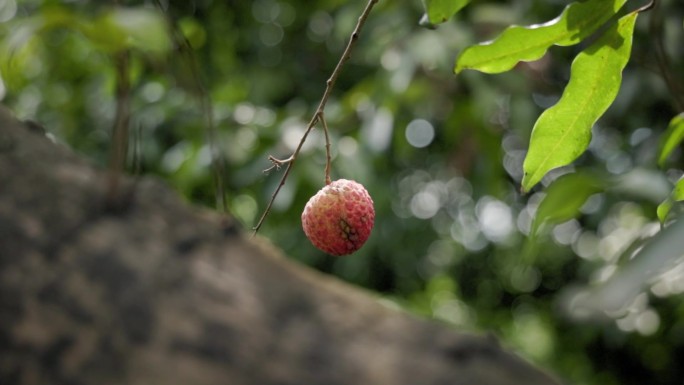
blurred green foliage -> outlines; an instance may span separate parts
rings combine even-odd
[[[417,2],[378,2],[344,71],[325,110],[333,141],[333,178],[352,178],[364,184],[376,202],[376,226],[367,244],[353,256],[335,259],[318,251],[304,238],[299,217],[306,201],[323,185],[325,158],[323,134],[314,130],[261,232],[293,258],[352,283],[376,291],[380,296],[421,316],[437,319],[460,329],[494,332],[509,346],[573,384],[680,384],[684,374],[684,262],[680,257],[656,275],[619,312],[587,313],[572,307],[582,289],[601,285],[628,263],[660,226],[655,207],[668,197],[684,166],[681,148],[672,148],[662,170],[657,165],[660,137],[678,111],[671,88],[681,90],[684,71],[684,3],[665,0],[637,21],[633,50],[617,99],[593,128],[590,148],[573,165],[550,172],[530,194],[521,195],[522,165],[533,124],[542,111],[557,102],[567,82],[571,59],[586,46],[552,48],[536,62],[518,64],[513,70],[496,76],[467,71],[453,76],[454,58],[468,46],[495,37],[512,24],[528,25],[550,20],[562,12],[564,1],[483,1],[470,4],[452,19],[432,29],[420,27],[424,4]],[[286,159],[297,144],[364,5],[340,0],[161,1],[162,13],[154,1],[119,1],[120,8],[98,1],[0,0],[1,68],[0,99],[22,118],[40,121],[53,137],[103,165],[107,162],[115,110],[113,51],[131,49],[132,111],[129,172],[163,177],[192,203],[215,206],[206,122],[191,64],[194,56],[202,85],[211,101],[217,146],[226,162],[224,177],[229,210],[248,229],[254,225],[280,179],[282,171],[261,172],[269,166],[268,155]],[[564,194],[574,186],[558,176],[581,170],[578,196],[567,196],[572,212],[548,211],[543,228],[532,241],[529,237],[535,213],[555,180]],[[661,43],[675,79],[664,81],[654,49]],[[172,30],[183,35],[192,49],[191,55],[175,43]],[[549,190],[549,207],[562,206],[563,195]]]

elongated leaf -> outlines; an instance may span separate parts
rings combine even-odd
[[[684,201],[684,176],[678,180],[670,196],[657,207],[657,215],[661,223],[665,222],[675,202],[679,202]]]
[[[680,178],[680,179],[676,184],[672,194],[672,197],[674,201],[684,201],[684,177],[682,178]]]
[[[543,198],[537,210],[532,226],[530,234],[536,234],[544,224],[556,224],[564,222],[577,217],[580,213],[580,209],[591,195],[595,194],[604,190],[604,183],[598,178],[588,174],[579,172],[562,176],[552,183],[546,191],[547,195]]]
[[[572,63],[570,80],[557,104],[544,111],[537,121],[532,132],[529,149],[523,165],[524,174],[522,185],[524,191],[529,191],[551,169],[569,164],[585,151],[591,139],[591,129],[593,125],[615,99],[621,83],[622,72],[629,59],[631,48],[633,31],[637,13],[631,13],[621,19],[607,30],[596,42],[579,54]]]
[[[684,139],[684,113],[680,113],[671,120],[661,142],[658,162],[659,166],[663,166],[667,158],[672,152]]]
[[[597,285],[587,287],[572,296],[568,304],[574,313],[593,314],[600,314],[620,312],[626,312],[628,306],[635,296],[647,289],[649,284],[658,276],[669,269],[675,268],[683,254],[684,248],[684,218],[676,221],[652,237],[633,257],[629,258],[627,263],[619,268],[608,280]]]
[[[425,5],[429,22],[433,24],[437,24],[445,22],[469,3],[471,0],[425,0]]]
[[[473,69],[487,73],[498,73],[506,71],[512,68],[520,61],[532,61],[541,58],[551,45],[567,46],[576,44],[594,32],[608,20],[617,13],[627,0],[589,0],[584,2],[576,2],[567,6],[560,16],[546,23],[529,26],[513,26],[508,28],[497,38],[493,41],[465,49],[456,62],[455,70],[456,74],[465,69]]]

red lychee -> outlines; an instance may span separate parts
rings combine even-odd
[[[350,254],[358,250],[368,239],[374,224],[375,213],[372,200],[366,189],[360,184],[351,180],[339,179],[329,184],[323,188],[308,201],[302,214],[302,223],[304,232],[314,246],[323,251],[332,255],[339,256]]]

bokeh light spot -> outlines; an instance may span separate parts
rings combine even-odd
[[[0,0],[0,22],[6,22],[12,19],[16,15],[17,9],[17,5],[15,0]]]
[[[423,119],[415,119],[409,123],[406,129],[406,138],[409,143],[413,146],[417,148],[423,148],[429,145],[433,140],[435,136],[435,132],[432,124],[427,121]]]
[[[483,197],[478,203],[476,207],[477,214],[481,229],[485,236],[490,240],[497,243],[505,241],[514,229],[513,217],[510,207],[503,202],[489,197]]]
[[[147,102],[152,103],[159,101],[162,97],[164,93],[164,87],[158,82],[149,82],[142,87],[141,94],[142,96]]]
[[[357,141],[353,137],[345,136],[340,139],[338,143],[338,147],[340,154],[351,157],[355,155],[358,149]]]
[[[264,45],[271,47],[278,45],[282,40],[284,36],[284,32],[281,26],[277,24],[263,24],[259,30],[259,35],[260,39]]]
[[[432,217],[436,214],[440,207],[439,198],[431,191],[421,191],[413,196],[412,200],[410,205],[411,211],[415,217],[422,219],[427,219]]]

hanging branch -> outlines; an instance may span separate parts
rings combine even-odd
[[[157,0],[156,5],[166,17],[172,32],[172,36],[176,47],[178,51],[185,59],[192,77],[193,86],[192,90],[199,101],[205,123],[205,136],[209,146],[214,187],[217,207],[219,212],[228,213],[228,208],[224,185],[225,165],[223,154],[216,145],[217,139],[216,128],[213,116],[213,110],[211,100],[201,78],[199,64],[190,43],[183,33],[180,31],[172,17],[166,12],[161,0]]]
[[[292,155],[286,159],[281,160],[269,155],[269,159],[273,165],[269,170],[274,168],[279,169],[282,165],[288,164],[277,187],[273,193],[266,208],[255,227],[253,228],[255,235],[263,224],[266,217],[269,213],[274,201],[284,184],[298,156],[305,141],[309,134],[319,121],[323,121],[324,128],[326,132],[327,150],[328,161],[326,165],[326,184],[329,179],[330,156],[329,151],[329,139],[327,136],[327,126],[324,119],[324,110],[333,88],[342,68],[351,56],[351,52],[357,41],[361,30],[367,19],[370,12],[373,7],[379,0],[369,0],[364,10],[360,16],[354,29],[351,35],[348,43],[330,77],[326,82],[326,87],[318,106],[306,128],[306,129],[298,145]]]

